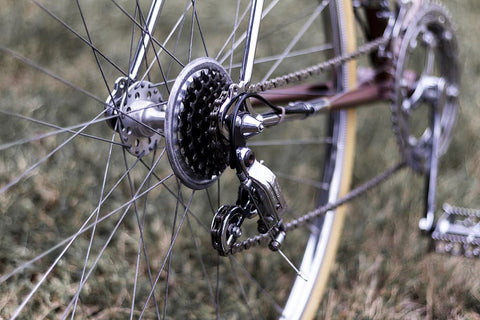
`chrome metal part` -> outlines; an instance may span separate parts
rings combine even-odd
[[[439,220],[433,233],[432,237],[435,242],[436,251],[442,253],[449,253],[455,255],[463,255],[467,257],[480,257],[480,210],[456,207],[452,206],[448,204],[444,204],[443,208],[444,212]]]
[[[247,37],[245,43],[245,48],[244,52],[239,86],[243,89],[246,89],[250,83],[253,70],[256,49],[261,20],[262,16],[263,0],[253,0],[251,5],[251,9]]]
[[[116,129],[117,120],[116,116],[118,116],[122,99],[127,89],[128,78],[124,77],[119,77],[115,82],[114,87],[112,91],[106,100],[105,107],[105,117],[110,118],[107,122],[111,129]]]
[[[339,199],[333,203],[329,203],[312,211],[307,213],[296,219],[290,221],[283,224],[283,230],[285,233],[306,225],[318,218],[346,203],[351,201],[382,183],[406,166],[405,162],[401,162],[390,169],[352,190],[344,197]],[[233,245],[231,252],[233,254],[243,251],[256,246],[261,246],[271,242],[272,240],[270,234],[259,234],[259,235],[246,239]]]
[[[138,157],[144,156],[155,149],[162,137],[163,133],[165,118],[165,103],[157,88],[153,86],[149,81],[134,82],[123,95],[119,108],[120,120],[120,128],[118,128],[120,136],[128,151]]]
[[[458,106],[459,84],[459,65],[457,47],[454,31],[449,15],[444,8],[437,4],[424,2],[420,7],[419,11],[412,12],[408,11],[403,14],[409,23],[400,21],[393,47],[395,59],[394,90],[392,109],[392,115],[393,125],[401,153],[411,168],[418,172],[426,173],[429,169],[432,144],[432,123],[430,119],[433,106],[438,109],[440,116],[440,132],[436,157],[439,157],[446,152],[449,144]],[[416,10],[418,6],[418,1],[414,1],[409,10]]]
[[[243,134],[244,137],[250,137],[256,135],[260,133],[264,130],[264,126],[262,122],[262,118],[257,116],[258,117],[255,117],[248,113],[247,113],[241,116],[240,132]]]
[[[165,130],[166,148],[169,160],[175,175],[188,187],[196,190],[205,188],[212,184],[221,174],[229,163],[228,154],[228,147],[217,129],[211,129],[212,123],[216,125],[217,117],[216,102],[223,92],[227,90],[232,82],[229,75],[219,63],[210,58],[199,58],[188,64],[177,77],[170,93],[166,114]]]
[[[211,232],[212,246],[218,251],[220,255],[225,256],[229,254],[233,245],[240,236],[242,235],[241,226],[245,218],[242,208],[235,206],[223,205],[216,213],[212,221]]]
[[[264,165],[255,159],[254,153],[248,147],[241,147],[237,149],[237,162],[242,171],[237,174],[241,182],[241,189],[246,190],[259,216],[257,228],[261,234],[267,234],[271,237],[270,246],[271,250],[278,250],[286,234],[284,230],[282,219],[286,208],[286,202],[274,173]]]
[[[248,190],[259,213],[262,222],[265,228],[262,233],[268,232],[279,225],[283,217],[283,214],[286,209],[286,203],[275,175],[270,169],[255,159],[252,151],[249,148],[244,147],[237,149],[238,163],[241,165],[245,175],[241,180],[242,185]]]
[[[441,128],[440,117],[440,113],[437,106],[434,104],[431,111],[432,113],[431,120],[432,136],[430,144],[431,148],[429,158],[428,156],[429,162],[427,172],[425,179],[426,179],[425,212],[424,217],[420,219],[419,224],[420,231],[432,232],[435,226],[434,218],[436,203],[436,187],[438,172],[438,159],[439,161],[438,151],[440,140]]]
[[[284,113],[276,113],[270,112],[258,115],[256,118],[257,120],[261,121],[262,125],[266,128],[275,126],[285,121],[303,119],[309,116],[322,112],[328,111],[331,106],[329,98],[321,98],[319,99],[303,102],[295,102],[291,103],[283,109]]]
[[[142,30],[142,35],[137,47],[131,67],[129,75],[130,79],[137,79],[139,70],[144,62],[145,57],[149,46],[152,39],[155,28],[161,10],[164,4],[164,0],[153,0],[150,9],[145,26],[144,30]]]

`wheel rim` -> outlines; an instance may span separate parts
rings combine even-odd
[[[103,106],[107,89],[98,90],[90,77],[97,78],[104,72],[107,86],[111,87],[121,68],[120,47],[101,46],[105,39],[97,38],[93,31],[108,27],[104,20],[85,20],[89,30],[88,36],[83,28],[84,21],[71,22],[70,10],[60,4],[46,12],[40,7],[23,9],[39,11],[43,17],[50,15],[50,21],[42,30],[59,30],[63,43],[93,42],[103,69],[95,68],[95,75],[73,77],[80,72],[87,56],[72,51],[51,65],[46,62],[50,54],[35,56],[33,52],[42,48],[47,51],[57,49],[32,43],[33,49],[24,46],[23,41],[11,40],[6,44],[15,52],[2,49],[8,62],[24,60],[15,51],[32,60],[22,62],[32,68],[20,77],[25,84],[14,86],[15,91],[2,98],[1,113],[12,122],[5,130],[1,163],[8,169],[2,179],[3,234],[8,235],[7,241],[14,239],[11,251],[3,254],[7,262],[2,271],[2,296],[11,295],[5,317],[19,314],[26,317],[43,315],[56,316],[73,314],[79,318],[104,314],[111,314],[151,317],[200,315],[243,316],[280,315],[295,274],[291,267],[277,254],[261,249],[228,258],[219,258],[209,243],[209,226],[214,212],[223,204],[234,204],[238,182],[230,171],[204,191],[192,191],[178,183],[170,168],[163,138],[158,138],[157,147],[149,155],[138,158],[130,155],[122,146],[118,134],[105,126]],[[289,219],[314,208],[318,194],[328,182],[318,182],[323,165],[313,158],[303,163],[296,163],[308,149],[321,158],[325,157],[324,135],[318,133],[318,123],[327,123],[327,118],[288,126],[251,140],[250,145],[278,176],[289,197]],[[159,42],[151,50],[164,55],[181,56],[178,42],[192,33],[179,31],[194,28],[195,41],[202,38],[202,24],[197,22],[189,1],[178,9],[177,18],[164,18],[177,32],[158,35]],[[165,102],[169,96],[175,77],[194,56],[188,50],[183,53],[182,65],[176,62],[155,64],[142,80],[160,84],[159,94]],[[201,47],[198,54],[214,56],[235,79],[240,68],[234,61],[242,55],[240,41],[235,54],[228,55],[230,48],[241,39],[242,31],[212,51]],[[284,251],[297,267],[302,257],[293,253],[300,242],[303,248],[309,236],[302,233],[288,237]],[[257,78],[286,72],[282,68],[273,69],[276,59],[257,66],[264,71]],[[243,25],[248,6],[241,3],[232,15],[231,23]],[[76,87],[71,96],[80,96],[77,100],[66,98],[71,83],[81,82],[86,78],[87,99]],[[291,24],[301,16],[304,25],[318,7],[309,6],[297,13]],[[62,81],[58,82],[38,71],[39,67],[62,76]],[[61,25],[67,21],[80,33],[83,40],[73,35]],[[107,9],[112,11],[112,22],[117,14],[128,19],[114,4]],[[50,133],[38,122],[59,123]],[[141,15],[134,7],[124,9],[139,21]],[[305,130],[292,139],[285,131],[294,132],[300,128]],[[302,52],[302,45],[294,46],[292,56]],[[265,24],[275,16],[275,7],[265,19]],[[296,192],[301,185],[305,197],[297,197]],[[198,4],[198,18],[207,11]],[[130,41],[123,45],[123,52],[130,52]],[[107,63],[100,53],[114,57]],[[34,89],[32,96],[20,89]],[[80,6],[82,13],[88,13],[88,9]],[[95,56],[88,61],[96,65]],[[171,38],[166,46],[162,39]],[[132,34],[131,28],[121,32]],[[233,286],[236,294],[228,294]],[[88,103],[93,94],[95,103]],[[61,17],[61,23],[51,15]],[[170,10],[168,2],[163,10]],[[298,68],[293,61],[290,68]],[[7,159],[16,159],[15,165]],[[18,132],[25,133],[26,140]]]

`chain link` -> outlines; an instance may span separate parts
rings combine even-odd
[[[290,231],[306,225],[310,223],[314,220],[330,211],[335,209],[344,204],[351,201],[385,181],[406,166],[406,163],[402,161],[393,167],[356,188],[352,190],[345,196],[334,203],[330,203],[320,207],[304,215],[285,224],[285,233]],[[261,246],[265,245],[271,240],[269,234],[259,234],[259,235],[249,238],[233,245],[231,253],[234,254],[248,249],[252,247]]]
[[[247,92],[252,93],[257,93],[273,89],[284,88],[290,85],[299,83],[321,74],[332,68],[338,67],[350,61],[372,52],[387,44],[391,39],[387,37],[380,37],[359,47],[358,49],[352,52],[344,54],[310,67],[285,75],[254,84],[249,86]]]
[[[273,89],[277,89],[300,83],[334,68],[372,52],[387,44],[391,39],[387,37],[380,37],[361,46],[355,51],[341,55],[313,66],[285,75],[254,84],[249,86],[247,90],[248,93],[257,93]],[[333,203],[327,204],[285,224],[285,232],[293,230],[306,225],[322,215],[352,200],[386,180],[406,165],[403,161],[394,167],[364,184],[351,191],[344,197]],[[248,249],[252,247],[267,245],[270,241],[270,235],[267,233],[258,235],[246,239],[232,246],[231,253],[234,254]],[[228,96],[228,92],[224,91],[214,103],[213,116],[217,116],[220,108]],[[217,122],[212,119],[211,126],[211,130],[217,130]]]

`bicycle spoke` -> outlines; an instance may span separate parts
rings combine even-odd
[[[98,141],[116,145],[120,146],[124,146],[123,144],[115,141],[111,141],[108,139],[76,131],[73,129],[81,128],[86,126],[90,126],[94,124],[101,123],[104,125],[105,121],[117,118],[117,116],[104,117],[100,119],[93,121],[86,122],[79,124],[67,127],[63,127],[30,117],[4,110],[0,110],[0,114],[1,113],[8,116],[14,117],[52,128],[59,129],[57,130],[48,132],[32,136],[29,138],[25,138],[14,141],[0,145],[0,151],[24,144],[29,143],[40,140],[63,133],[67,133],[76,134],[80,136],[92,139]]]
[[[319,15],[321,14],[328,4],[328,1],[323,1],[316,9],[311,16],[302,27],[301,29],[295,36],[285,49],[284,51],[267,73],[264,77],[262,81],[265,81],[270,78],[273,73],[278,67],[301,38]]]
[[[102,104],[102,105],[106,102],[87,91],[59,76],[45,68],[42,67],[33,61],[29,59],[17,52],[11,49],[3,47],[4,46],[0,45],[0,50],[5,52],[12,56],[16,59],[37,70],[70,87],[77,91],[82,93],[87,96]]]
[[[7,10],[21,16],[18,22],[20,38],[8,33],[5,47],[0,46],[6,60],[14,62],[8,71],[0,114],[7,118],[5,137],[0,146],[7,160],[0,190],[6,196],[0,203],[8,214],[2,222],[8,238],[20,235],[8,257],[7,273],[0,276],[0,295],[7,293],[7,317],[51,317],[64,319],[106,317],[153,318],[186,318],[199,311],[203,317],[230,317],[265,318],[282,314],[282,308],[290,294],[288,286],[303,276],[296,266],[302,261],[308,236],[331,230],[320,223],[306,226],[303,231],[288,236],[279,254],[259,248],[240,254],[239,246],[263,232],[264,214],[273,207],[261,206],[270,194],[261,195],[261,180],[254,190],[249,188],[229,157],[214,159],[220,168],[200,190],[191,190],[173,162],[191,152],[200,166],[212,165],[204,146],[209,143],[235,147],[237,135],[224,140],[215,124],[224,120],[200,103],[218,94],[238,78],[251,10],[253,1],[240,0],[230,3],[189,0],[153,2],[152,6],[139,0],[128,2],[114,0],[90,3],[75,0],[76,8],[54,1],[32,0],[33,4]],[[251,135],[244,134],[265,176],[278,182],[288,205],[282,220],[298,219],[317,206],[317,198],[337,199],[334,189],[342,182],[332,182],[332,176],[342,172],[345,138],[335,136],[347,131],[348,123],[331,113],[294,121]],[[252,80],[257,81],[274,73],[296,74],[300,67],[332,61],[335,55],[346,55],[338,49],[339,26],[344,16],[336,11],[336,2],[326,0],[308,5],[270,0],[262,4],[260,32]],[[214,222],[230,228],[230,217],[221,215],[221,206],[242,208],[242,230],[231,252],[237,256],[222,257],[215,248],[215,237],[225,235],[215,230]],[[319,83],[332,84],[329,94],[335,97],[343,83],[342,69],[319,76]],[[193,111],[178,116],[183,122],[173,129],[164,113],[190,107]],[[171,156],[171,135],[177,129],[182,152]],[[195,75],[187,74],[190,67],[203,59],[213,62]],[[189,92],[188,100],[172,99],[179,86]],[[199,122],[200,132],[190,136],[187,126]],[[248,170],[242,173],[253,182],[261,174]],[[216,86],[217,76],[229,79],[221,82],[222,90],[207,91]],[[326,94],[320,85],[313,86],[312,96]],[[56,193],[50,198],[41,187],[42,182]],[[44,296],[59,297],[49,306],[42,300]],[[48,34],[57,41],[37,37],[39,33]],[[264,235],[265,241],[275,237],[272,230]],[[234,118],[235,114],[228,108],[225,117]],[[277,90],[261,93],[266,99]],[[181,79],[194,84],[184,88]],[[242,115],[253,110],[240,107]],[[289,95],[286,89],[278,94]],[[308,300],[307,292],[300,295]],[[151,16],[158,9],[158,17]]]
[[[201,267],[203,276],[207,286],[208,292],[212,301],[212,302],[215,306],[215,297],[209,275],[208,275],[203,257],[203,256],[200,250],[200,245],[199,245],[197,237],[192,226],[190,222],[190,215],[188,215],[187,218],[187,225],[190,231],[197,256],[198,261],[199,260]]]
[[[243,302],[246,306],[249,313],[251,319],[257,319],[261,318],[259,316],[261,315],[253,316],[252,309],[254,309],[250,307],[249,300],[247,296],[243,285],[241,281],[237,272],[235,264],[233,261],[233,256],[228,256],[229,260],[231,269],[233,273],[235,280],[237,284],[240,289],[240,294],[243,300]]]
[[[90,240],[85,257],[83,268],[79,284],[82,283],[84,278],[87,265],[90,256],[90,252],[92,247],[99,216],[101,207],[102,206],[98,205],[96,211],[95,218],[92,229],[91,233]],[[113,148],[113,144],[111,144],[109,149],[108,156],[106,163],[102,185],[100,192],[100,197],[99,202],[102,201],[105,189],[107,177],[109,169],[112,153]],[[79,285],[77,296],[75,300],[71,316],[71,319],[73,320],[78,302],[78,298],[81,288]],[[112,141],[115,139],[116,133],[114,133],[112,137]]]
[[[139,242],[137,257],[136,271],[135,276],[134,287],[132,297],[131,319],[133,317],[135,297],[136,288],[138,279],[138,271],[140,260],[140,252],[143,252],[149,278],[150,284],[153,289],[153,282],[149,259],[148,257],[145,239],[144,236],[144,229],[146,216],[148,193],[145,197],[142,218],[140,219],[136,202],[134,204],[134,210],[140,235]],[[130,190],[133,198],[135,193],[134,187],[129,173],[128,179]],[[157,300],[154,295],[154,301],[156,309],[157,317],[160,318],[159,308],[158,305]],[[126,168],[128,168],[128,163],[126,153],[123,149],[123,156]],[[155,151],[152,158],[152,162],[151,167],[152,169],[156,167],[155,163],[155,159],[156,151]],[[146,186],[148,188],[151,180],[152,174],[148,174],[147,177],[148,178]]]
[[[168,257],[171,253],[176,240],[182,227],[189,210],[190,205],[192,200],[195,193],[195,191],[192,191],[186,207],[181,218],[179,222],[179,224],[172,239],[171,244],[168,249],[166,256],[163,260],[162,264],[159,270],[156,278],[154,282],[154,287],[157,285],[161,275],[165,268],[165,266],[168,260]],[[142,318],[146,310],[146,308],[150,300],[153,296],[153,292],[154,290],[153,287],[148,296],[141,313],[139,318]]]
[[[38,261],[58,249],[64,245],[73,241],[81,235],[95,227],[93,223],[89,224],[88,223],[94,216],[97,212],[97,208],[95,208],[77,232],[61,241],[56,245],[38,255],[33,259],[29,260],[2,277],[0,277],[0,284],[4,282],[13,276],[19,273],[32,264]],[[127,201],[119,207],[99,218],[97,224],[101,223],[119,212],[126,207],[129,208],[134,202],[147,194],[159,186],[163,185],[167,180],[173,177],[173,174],[171,173],[144,191],[135,195],[136,196]],[[138,160],[122,175],[111,189],[105,196],[100,205],[103,205],[106,201],[113,193],[127,176],[130,171],[135,167],[139,160]]]
[[[193,4],[193,12],[195,20],[196,25],[197,25],[200,36],[205,52],[205,56],[208,57],[209,57],[207,46],[205,40],[205,36],[200,23],[197,12],[196,5],[195,5],[197,1],[195,0],[191,0]],[[194,24],[192,20],[192,25]]]
[[[172,257],[171,252],[168,255],[168,262],[166,274],[164,302],[163,307],[163,319],[165,319],[167,315],[168,294],[169,292],[169,282],[170,278],[171,262]],[[171,236],[170,245],[172,245],[176,228],[177,219],[178,217],[179,207],[180,201],[177,200],[174,213],[174,219],[172,225]],[[177,199],[181,199],[181,186],[179,186],[178,189]]]
[[[239,40],[235,41],[235,36],[241,24],[244,20],[248,13],[250,9],[250,5],[246,7],[242,13],[239,19],[238,15],[240,4],[240,0],[238,0],[237,5],[235,22],[233,28],[233,29],[229,35],[221,48],[217,54],[215,59],[222,63],[226,61],[230,56],[230,71],[234,52],[241,43],[245,40],[246,36],[245,32],[241,35]],[[229,51],[223,55],[222,59],[220,57],[230,42],[231,42],[231,47]]]
[[[110,59],[91,43],[91,41],[86,39],[82,36],[65,22],[61,18],[57,16],[50,10],[35,0],[30,0],[34,3],[51,17],[62,25],[66,29],[73,33],[76,37],[89,46],[92,50],[97,60],[97,54],[98,54],[117,70],[125,76],[129,75],[119,67]],[[107,87],[108,89],[108,83],[106,83]]]
[[[144,192],[140,192],[144,185],[146,185],[150,178],[150,175],[147,175],[135,193],[131,200],[121,206],[113,211],[118,211],[126,207],[122,214],[119,218],[116,224],[102,248],[97,255],[97,256],[89,270],[84,277],[84,281],[79,283],[79,288],[83,287],[88,279],[95,269],[102,256],[116,233],[116,232],[124,220],[131,207],[135,205],[136,201],[149,194],[149,192],[157,187],[160,183],[155,184],[151,187],[148,187]],[[71,307],[75,300],[78,299],[78,295],[80,294],[80,289],[72,299],[69,305],[66,309],[65,315]],[[156,161],[157,164],[161,158],[160,156]],[[152,286],[152,292],[154,287]]]
[[[121,12],[125,14],[125,16],[129,18],[134,24],[136,26],[143,32],[148,32],[144,27],[121,6],[120,5],[116,0],[111,0],[121,11]],[[153,43],[159,46],[168,56],[172,58],[172,61],[174,61],[180,65],[182,67],[184,67],[184,64],[174,55],[168,50],[154,37],[152,37],[152,39]]]
[[[276,311],[280,314],[282,313],[282,308],[275,300],[268,290],[265,289],[255,278],[245,267],[242,263],[238,262],[238,260],[233,256],[231,256],[231,261],[232,261],[239,267],[242,272],[244,276],[246,276],[249,282],[255,286],[256,286],[259,291],[261,291],[262,295],[267,298],[268,302],[269,303],[273,306]]]
[[[14,178],[8,183],[0,189],[0,194],[4,193],[19,182],[30,174],[34,170],[42,164],[57,152],[64,147],[76,137],[89,126],[88,124],[79,129],[79,131],[67,139],[45,156],[32,165],[22,173]],[[103,111],[92,120],[95,121],[101,116],[103,116],[104,111]]]
[[[243,32],[237,41],[232,41],[232,48],[227,52],[220,58],[222,52],[226,46],[230,39],[237,30],[237,29],[246,16],[251,7],[250,2],[249,4],[243,13],[239,21],[238,25],[234,25],[234,29],[228,38],[224,46],[218,54],[216,58],[220,63],[224,63],[228,58],[233,56],[234,51],[245,41],[246,37],[246,32]],[[268,7],[263,10],[262,15],[262,20],[272,11],[279,2],[279,0],[275,0],[270,3]]]

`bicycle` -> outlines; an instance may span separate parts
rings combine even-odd
[[[446,152],[457,108],[459,77],[456,39],[448,13],[437,3],[406,1],[391,4],[386,1],[310,1],[303,4],[256,0],[232,4],[174,3],[153,0],[150,6],[138,3],[76,3],[74,8],[62,3],[15,5],[11,11],[24,13],[28,22],[49,18],[40,31],[57,38],[66,53],[50,61],[56,47],[42,47],[42,40],[0,47],[18,78],[11,94],[3,97],[0,111],[6,119],[7,142],[2,142],[2,192],[3,231],[14,239],[2,269],[0,293],[8,298],[1,315],[7,317],[121,317],[190,317],[311,318],[315,314],[333,264],[345,216],[345,204],[406,166],[427,177],[427,211],[420,223],[422,231],[433,232],[438,156]],[[361,104],[392,100],[393,122],[403,161],[390,170],[349,193],[355,142],[355,108]],[[356,46],[355,24],[363,31],[364,44]],[[356,60],[366,57],[372,67],[357,70]],[[103,160],[101,173],[85,174]],[[82,66],[96,65],[97,75]],[[37,132],[37,127],[49,127],[53,130]],[[419,63],[416,54],[428,57]],[[76,179],[74,187],[68,173]],[[16,138],[19,131],[27,137]],[[86,13],[98,13],[94,19]],[[99,190],[90,196],[90,188]]]

